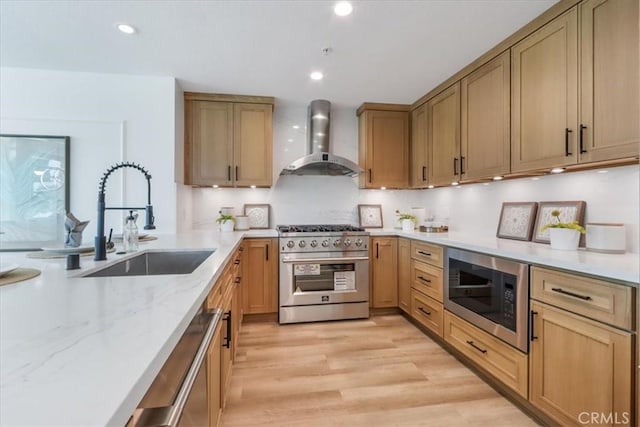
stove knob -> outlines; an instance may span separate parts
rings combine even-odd
[[[324,247],[328,247],[329,245],[329,240],[326,240],[326,239],[322,241],[322,246]]]
[[[310,244],[310,246],[315,248],[316,246],[317,248],[318,242],[316,240],[312,240]]]
[[[359,237],[355,242],[355,245],[359,247],[362,246],[363,242]]]
[[[306,246],[306,242],[303,240],[302,239],[299,243],[299,247],[302,248],[304,248]]]
[[[287,242],[287,247],[289,248],[293,248],[295,244],[294,243],[294,242],[290,240],[290,241]]]
[[[344,244],[345,247],[347,247],[351,244],[351,240],[349,239],[345,239],[343,244]]]
[[[336,239],[333,243],[334,247],[339,247],[341,245],[341,241],[340,239]]]

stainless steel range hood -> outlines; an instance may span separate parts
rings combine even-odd
[[[280,175],[317,175],[340,176],[349,176],[354,177],[363,171],[357,164],[345,158],[333,155],[330,151],[330,102],[326,100],[315,100],[310,103],[308,110],[308,138],[307,155],[293,162],[281,171]]]

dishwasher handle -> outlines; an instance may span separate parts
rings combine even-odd
[[[187,373],[171,406],[152,408],[143,408],[134,427],[176,427],[179,422],[190,394],[194,385],[199,372],[206,359],[208,349],[213,339],[216,328],[222,315],[222,311],[219,309],[206,311],[205,314],[212,315],[208,322],[205,333]]]

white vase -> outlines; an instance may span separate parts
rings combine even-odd
[[[550,228],[549,231],[551,248],[559,250],[577,250],[580,238],[580,232],[576,230],[572,229],[564,228]]]
[[[220,226],[220,231],[223,232],[229,232],[234,230],[234,223],[232,220],[228,220],[226,221],[221,223]]]
[[[413,232],[415,224],[413,220],[409,219],[403,219],[401,222],[402,231],[405,232]]]

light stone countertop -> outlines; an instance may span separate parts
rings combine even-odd
[[[409,233],[396,229],[367,229],[371,236],[399,236],[444,246],[467,250],[515,260],[531,264],[555,268],[602,278],[624,283],[635,287],[639,287],[640,275],[640,255],[636,253],[614,254],[607,254],[591,252],[581,249],[574,251],[553,250],[548,244],[543,244],[456,232],[440,233],[427,233],[415,231]]]
[[[25,253],[0,253],[3,262],[17,262],[23,267],[39,268],[43,273],[36,278],[0,287],[0,426],[85,426],[124,425],[210,291],[223,266],[243,237],[277,237],[276,230],[253,230],[245,232],[221,233],[203,230],[182,235],[158,235],[158,240],[140,243],[140,251],[147,249],[215,249],[214,253],[191,274],[101,278],[82,278],[76,277],[96,267],[122,259],[125,255],[107,254],[108,261],[95,262],[91,257],[81,257],[81,270],[65,271],[66,259],[39,260],[26,258]]]

